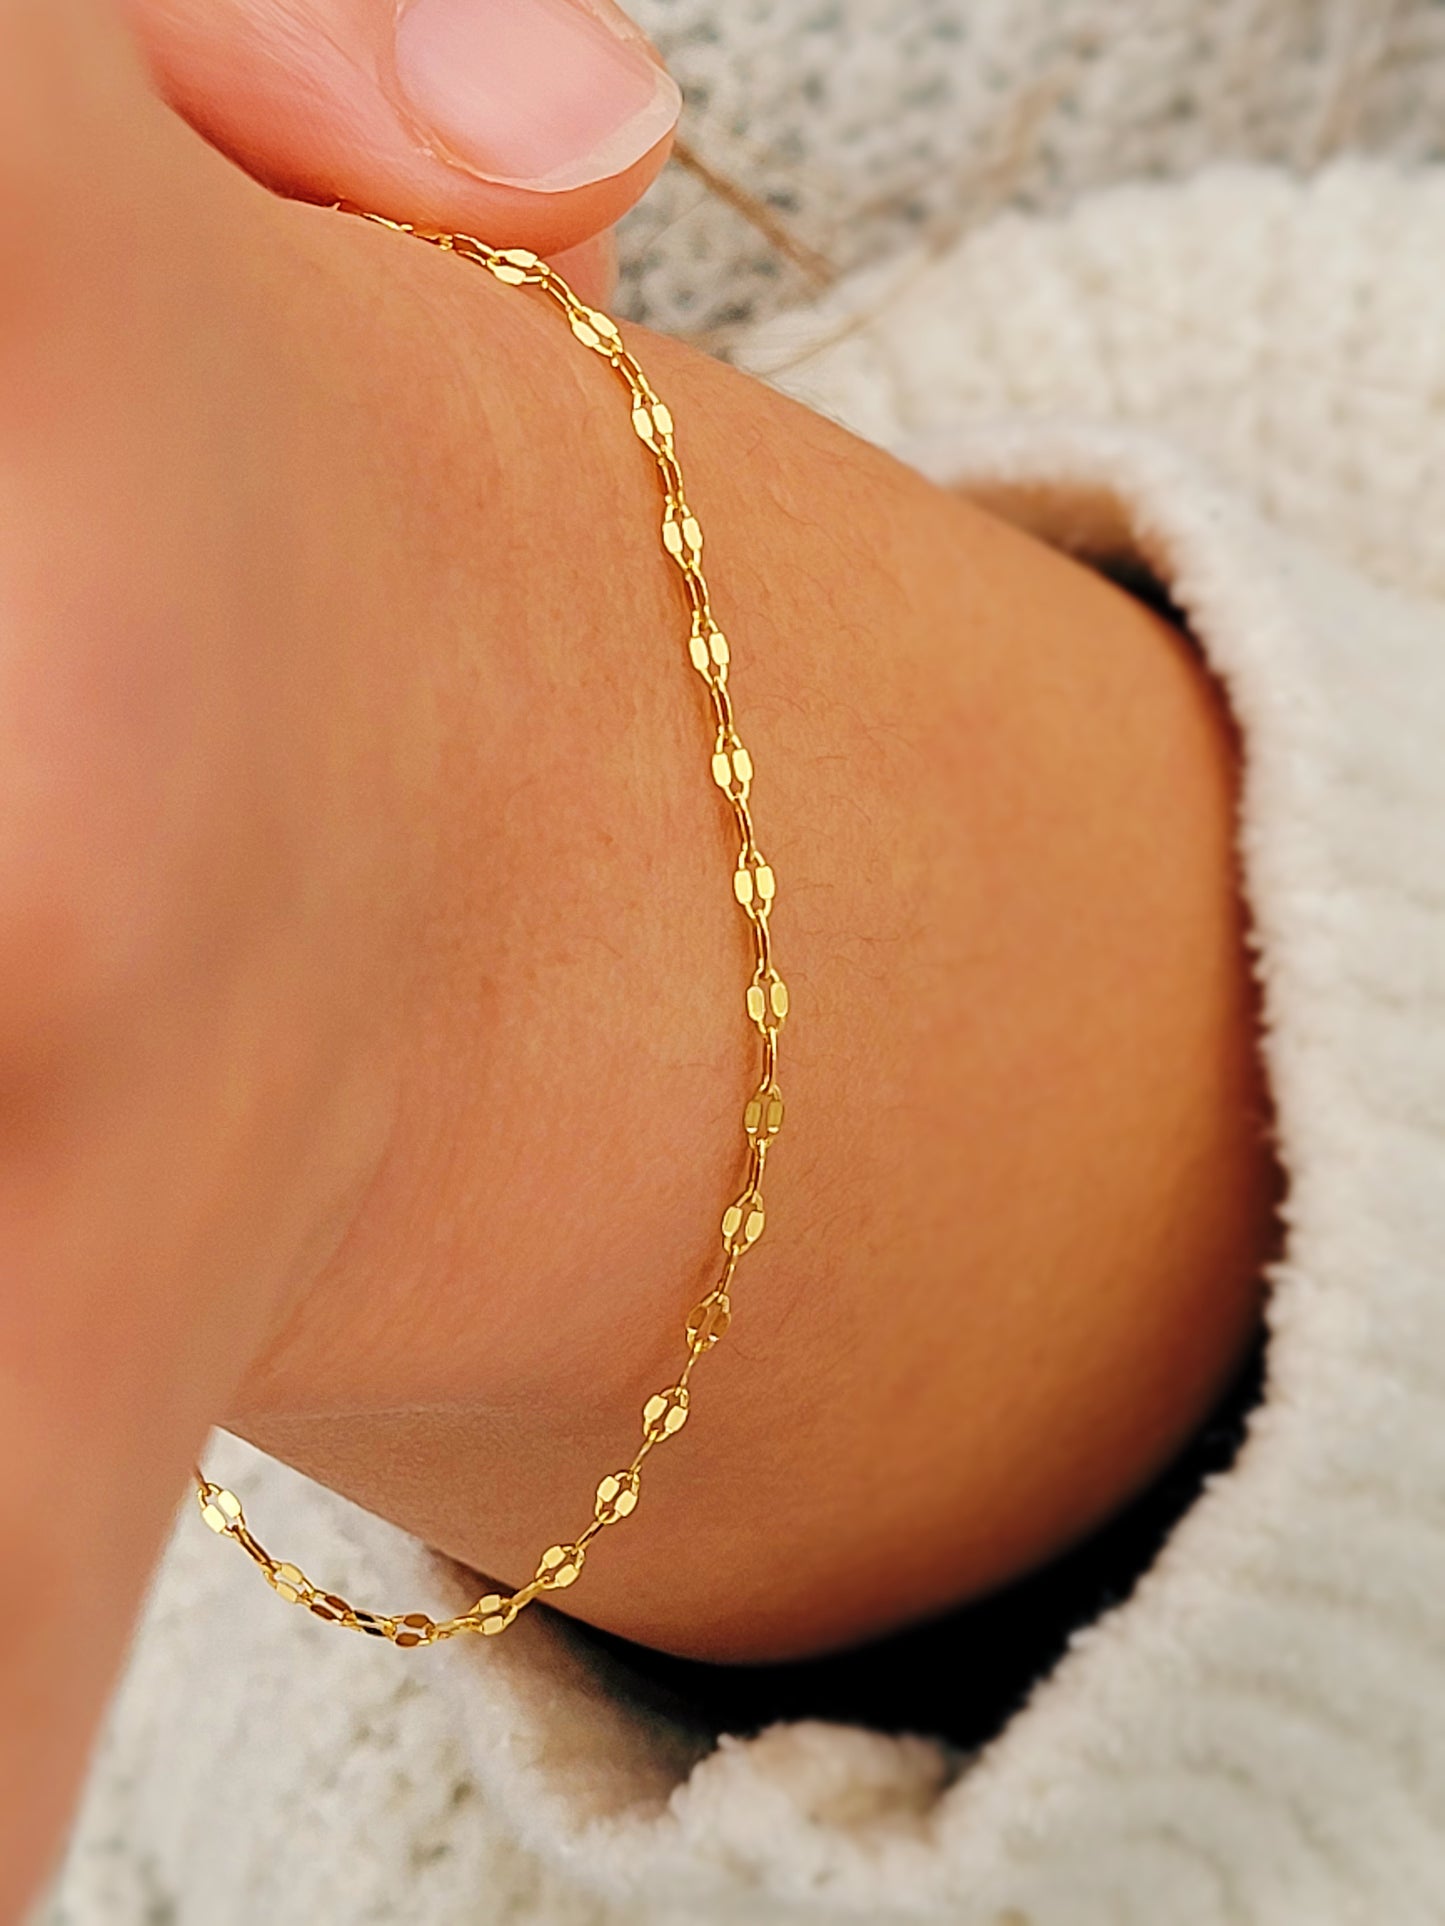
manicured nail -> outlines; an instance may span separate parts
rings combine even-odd
[[[680,112],[680,90],[657,62],[642,34],[607,0],[409,0],[399,14],[396,39],[396,80],[421,136],[442,157],[489,181],[544,192],[563,192],[615,176],[638,161],[671,131]]]

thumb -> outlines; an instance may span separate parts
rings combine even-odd
[[[165,95],[200,132],[269,186],[306,199],[347,199],[397,219],[476,233],[490,241],[555,254],[601,235],[640,197],[667,157],[681,96],[648,42],[611,0],[124,0]]]

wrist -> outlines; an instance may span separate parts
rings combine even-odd
[[[1213,693],[1181,638],[1108,585],[926,487],[882,457],[715,365],[655,342],[645,352],[675,407],[727,628],[743,663],[778,872],[794,879],[775,921],[796,1003],[789,1136],[808,1147],[770,1183],[771,1228],[702,1404],[647,1510],[589,1571],[584,1611],[636,1638],[738,1657],[834,1643],[997,1582],[1069,1539],[1136,1487],[1208,1406],[1252,1325],[1271,1194],[1232,854],[1233,747]],[[419,931],[421,1015],[390,1162],[352,1238],[237,1418],[248,1434],[508,1583],[524,1578],[558,1511],[586,1501],[606,1439],[623,1449],[707,1259],[734,1119],[715,1094],[737,1047],[725,1010],[739,933],[711,887],[724,840],[693,756],[693,693],[677,659],[675,585],[656,554],[651,476],[567,343],[492,292],[469,297],[487,436],[442,463],[450,494],[432,505],[463,563],[449,580],[449,632],[477,636],[468,699],[454,703],[434,900]],[[477,498],[503,503],[484,543],[467,541]],[[344,1308],[349,1344],[326,1348]]]

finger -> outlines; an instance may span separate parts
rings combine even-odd
[[[551,263],[585,300],[604,307],[610,304],[616,286],[618,270],[618,253],[615,229],[609,229],[575,248],[550,254]]]
[[[494,243],[527,245],[550,255],[605,232],[638,199],[666,159],[681,97],[647,41],[610,0],[254,0],[124,0],[166,97],[212,142],[279,191],[314,200],[349,199],[399,219],[478,233]]]

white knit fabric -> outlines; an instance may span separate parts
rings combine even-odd
[[[1257,170],[1100,194],[1063,218],[1002,218],[943,256],[885,262],[803,322],[771,323],[746,353],[827,408],[1082,554],[1139,559],[1166,582],[1226,687],[1246,743],[1242,843],[1266,991],[1267,1056],[1290,1183],[1288,1248],[1273,1280],[1268,1392],[1238,1463],[1199,1499],[1129,1603],[1088,1629],[994,1744],[963,1762],[929,1742],[802,1724],[715,1748],[634,1708],[617,1678],[593,1673],[563,1625],[533,1612],[502,1640],[415,1656],[344,1637],[278,1605],[186,1515],[160,1578],[51,1914],[76,1926],[351,1926],[355,1922],[648,1926],[912,1919],[1008,1926],[1434,1926],[1445,1894],[1445,719],[1445,349],[1435,277],[1445,256],[1445,180],[1353,165],[1308,183]],[[331,1583],[386,1601],[465,1598],[461,1580],[393,1533],[232,1444],[215,1455]]]
[[[1312,171],[1348,149],[1412,162],[1445,156],[1445,7],[1440,0],[727,0],[632,0],[631,11],[654,36],[686,92],[683,137],[713,175],[763,204],[776,229],[767,233],[703,180],[673,169],[626,227],[624,301],[637,319],[726,348],[743,324],[814,297],[824,283],[915,245],[943,252],[1005,205],[1056,212],[1098,187],[1151,177],[1187,175],[1216,160],[1255,160]]]

